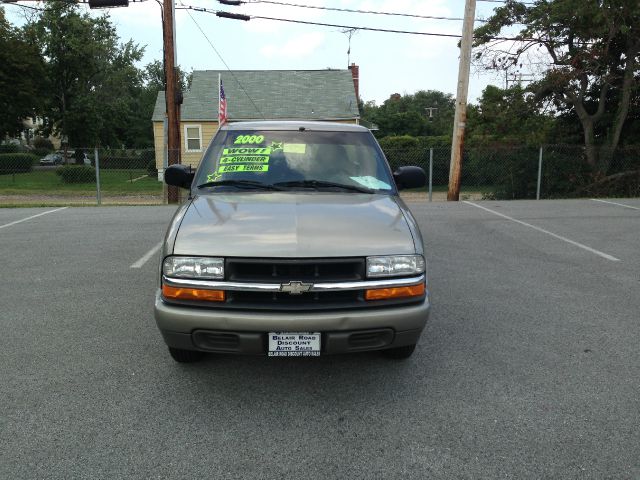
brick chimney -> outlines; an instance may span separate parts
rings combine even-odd
[[[355,90],[356,98],[358,102],[360,101],[359,92],[359,66],[354,63],[353,63],[348,67],[351,72]]]

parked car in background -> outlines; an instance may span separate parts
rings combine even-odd
[[[189,200],[176,212],[164,239],[155,309],[155,319],[173,358],[180,363],[198,360],[204,352],[255,354],[274,356],[307,356],[380,350],[397,359],[411,356],[428,319],[430,306],[423,243],[417,224],[397,190],[424,186],[426,177],[422,168],[406,166],[392,172],[376,140],[368,129],[360,126],[315,122],[238,122],[220,128],[205,153],[196,174],[186,165],[171,165],[165,172],[165,183],[189,189]]]
[[[48,154],[40,160],[39,164],[44,166],[49,165],[61,165],[63,162],[63,157],[61,154],[57,153],[51,153],[49,154]]]

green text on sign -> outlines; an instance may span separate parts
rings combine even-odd
[[[223,173],[246,172],[261,172],[268,171],[269,165],[223,165],[218,168],[218,173]]]
[[[269,163],[269,156],[263,155],[265,156],[234,156],[222,157],[219,164],[225,164],[248,163]]]

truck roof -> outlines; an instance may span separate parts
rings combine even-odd
[[[310,121],[253,121],[249,122],[235,122],[226,124],[221,128],[224,130],[287,130],[294,131],[304,127],[305,130],[318,131],[358,132],[369,131],[367,128],[359,125],[330,122]]]

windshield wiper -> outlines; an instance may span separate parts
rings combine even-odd
[[[274,184],[274,186],[287,188],[294,187],[307,187],[319,189],[322,188],[336,188],[363,193],[373,193],[376,191],[365,187],[360,187],[353,185],[344,184],[326,181],[316,180],[296,180],[294,181],[278,182]]]
[[[270,184],[263,183],[258,181],[233,179],[229,179],[225,180],[212,181],[206,182],[197,186],[197,188],[203,188],[221,186],[232,186],[242,188],[254,188],[266,190],[283,190],[277,186]]]

